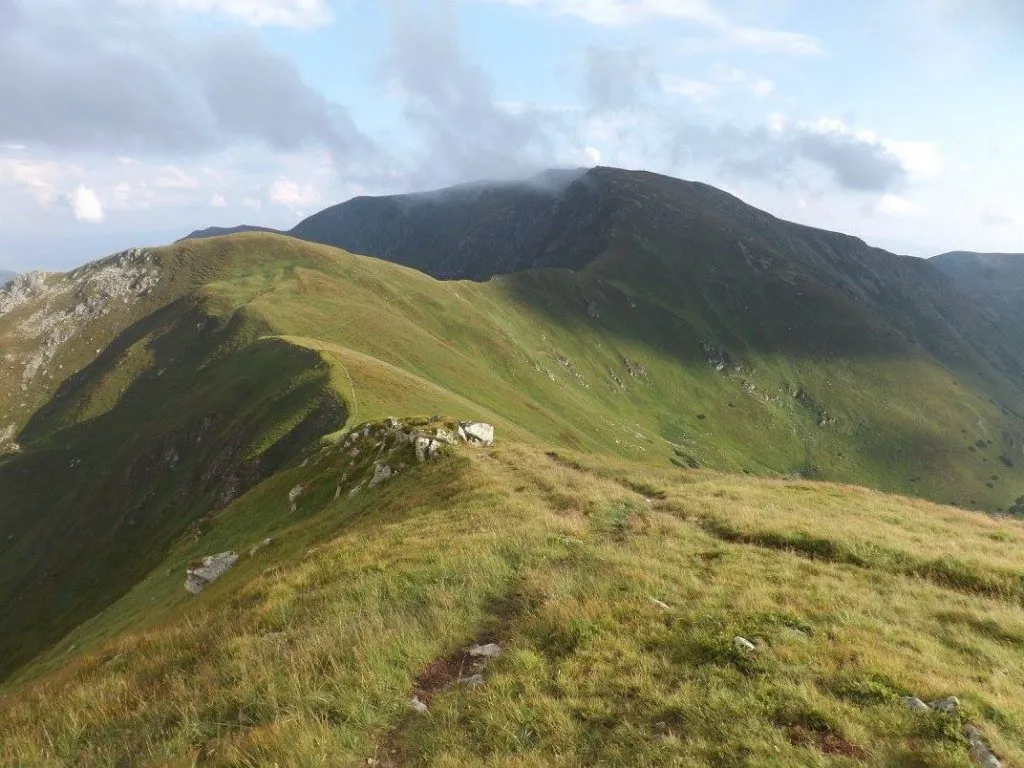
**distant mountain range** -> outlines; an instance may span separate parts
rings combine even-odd
[[[4,270],[0,270],[0,286],[4,285],[15,277],[16,273],[9,271]]]

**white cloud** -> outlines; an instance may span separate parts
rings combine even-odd
[[[136,4],[156,6],[190,12],[217,13],[235,18],[254,26],[278,26],[298,28],[306,28],[322,26],[331,22],[332,17],[326,0],[133,0]]]
[[[662,74],[660,78],[663,90],[669,93],[685,97],[696,103],[703,103],[718,95],[719,91],[715,86],[704,81],[671,74]]]
[[[209,201],[209,206],[216,208],[221,208],[226,207],[227,203],[226,198],[221,194],[217,193],[212,195]]]
[[[291,208],[316,204],[320,199],[318,193],[311,184],[302,184],[287,178],[279,177],[271,185],[268,194],[270,201],[275,204]]]
[[[803,55],[816,55],[824,52],[820,40],[804,34],[739,25],[732,22],[714,7],[710,0],[488,0],[529,8],[536,8],[552,14],[575,17],[599,26],[610,27],[621,27],[662,19],[674,20],[692,23],[717,32],[723,42],[758,52]]]
[[[819,135],[831,135],[855,140],[882,150],[895,158],[912,181],[928,181],[937,178],[941,173],[944,163],[943,156],[937,143],[928,141],[905,141],[883,136],[871,130],[855,129],[847,125],[842,119],[825,117],[809,124],[803,124],[803,128]]]
[[[16,158],[0,158],[0,186],[7,185],[28,189],[33,198],[41,205],[48,206],[58,198],[58,187],[69,178],[81,173],[80,167],[50,160],[40,161]]]
[[[918,205],[900,196],[886,192],[874,205],[874,211],[879,214],[893,218],[902,219],[918,216],[924,213],[924,210]]]
[[[164,189],[195,189],[199,187],[199,182],[197,178],[189,174],[177,166],[171,165],[160,167],[153,182],[153,186]]]
[[[715,68],[714,73],[715,78],[720,82],[745,88],[755,95],[761,98],[766,98],[774,92],[775,88],[774,82],[764,77],[757,75],[753,75],[742,70],[720,66]]]
[[[262,202],[258,198],[248,197],[244,197],[242,201],[243,206],[252,210],[258,211],[262,209]]]
[[[104,209],[95,191],[81,184],[69,195],[68,199],[75,217],[78,221],[90,223],[101,223],[105,217]]]

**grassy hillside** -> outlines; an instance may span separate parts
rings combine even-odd
[[[0,333],[12,363],[0,376],[0,396],[17,444],[0,463],[1,520],[8,535],[0,544],[0,614],[6,630],[0,641],[4,671],[8,673],[130,589],[164,559],[169,547],[193,525],[290,465],[297,452],[344,424],[379,419],[393,413],[446,414],[495,422],[505,439],[628,459],[666,468],[710,467],[730,472],[840,480],[991,510],[1008,508],[1023,490],[1024,436],[1018,420],[965,378],[909,347],[894,346],[890,354],[796,355],[783,350],[730,344],[731,352],[708,341],[709,320],[685,302],[669,303],[664,294],[601,271],[544,270],[504,276],[485,283],[444,282],[396,265],[280,236],[254,233],[182,243],[45,279],[41,289],[0,316]],[[104,302],[90,304],[96,284],[103,288]],[[118,282],[105,273],[121,263]]]
[[[745,478],[520,445],[500,437],[494,450],[459,449],[441,461],[410,468],[381,488],[348,497],[374,445],[330,440],[297,456],[294,465],[249,492],[172,548],[165,562],[116,604],[77,630],[24,676],[49,673],[40,681],[9,685],[0,705],[0,762],[6,765],[459,765],[971,766],[961,726],[972,722],[1006,765],[1024,764],[1024,571],[1024,524],[831,483]],[[244,553],[266,535],[273,539],[196,598],[180,589],[184,566],[197,555],[232,548]],[[962,703],[958,717],[910,711],[900,699],[911,694],[929,700],[956,694]],[[500,657],[476,666],[466,649],[490,641],[502,647]],[[284,503],[289,487],[305,486],[295,514]],[[413,695],[428,705],[424,715],[409,708]],[[752,641],[755,651],[738,649],[736,635]]]

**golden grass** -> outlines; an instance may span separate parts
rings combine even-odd
[[[1024,610],[1013,594],[983,594],[907,574],[899,558],[854,564],[757,540],[757,534],[794,532],[861,552],[869,543],[917,562],[954,558],[978,575],[1013,572],[1022,537],[1021,524],[830,484],[773,482],[696,472],[663,471],[591,457],[546,455],[535,448],[504,446],[412,470],[379,491],[336,503],[280,532],[264,558],[249,559],[178,614],[94,652],[47,679],[9,692],[0,705],[0,761],[12,765],[364,765],[371,756],[385,765],[899,765],[968,766],[967,749],[952,720],[906,711],[898,696],[912,694],[928,699],[955,694],[1008,766],[1024,762]],[[486,634],[506,648],[477,690],[456,684],[431,699],[429,715],[414,716],[407,707],[415,676],[433,660],[446,657]],[[752,639],[759,651],[747,656],[731,646],[735,634]],[[726,540],[709,519],[750,536]]]

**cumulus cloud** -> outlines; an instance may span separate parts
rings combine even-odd
[[[404,116],[421,141],[421,152],[403,177],[411,187],[432,186],[480,178],[508,178],[525,175],[551,161],[549,127],[566,119],[561,113],[532,110],[510,111],[497,104],[485,73],[467,57],[460,38],[457,15],[451,3],[429,1],[419,7],[393,2],[390,46],[383,69],[383,77],[390,90],[401,103]]]
[[[311,184],[303,184],[288,178],[279,177],[271,185],[268,194],[269,202],[291,208],[313,205],[320,201],[320,196]]]
[[[56,0],[2,0],[14,12],[11,23],[0,24],[0,72],[15,73],[0,79],[0,142],[47,146],[59,150],[195,153],[218,150],[238,141],[253,140],[284,151],[307,145],[326,146],[341,160],[369,154],[373,144],[358,130],[345,109],[305,83],[293,63],[268,49],[260,39],[248,33],[176,36],[173,26],[141,6],[105,0],[92,0],[88,6]]]
[[[215,193],[210,198],[209,203],[210,207],[217,208],[223,208],[227,206],[227,201],[223,194]]]
[[[886,193],[877,201],[874,207],[875,212],[892,218],[903,219],[921,215],[924,211],[920,206],[903,197],[890,193]]]
[[[100,223],[104,221],[105,213],[102,205],[95,191],[83,185],[79,185],[69,196],[68,200],[76,220],[89,223]]]

